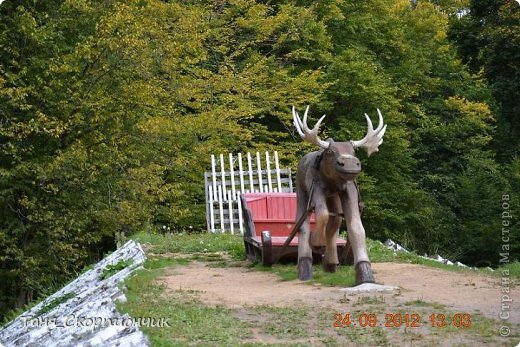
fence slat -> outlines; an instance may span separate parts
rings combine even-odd
[[[239,167],[240,183],[240,192],[242,195],[245,191],[244,184],[244,175],[242,161],[242,154],[240,153],[238,153],[238,163]]]
[[[213,199],[215,201],[217,200],[217,196],[216,179],[216,165],[215,156],[213,155],[211,155],[212,176],[213,194],[214,194]]]
[[[248,165],[249,176],[251,191],[249,192],[254,193],[253,175],[252,166],[251,154],[248,151],[247,155]]]
[[[278,192],[282,192],[281,180],[280,173],[279,160],[277,151],[275,151],[274,154],[275,160],[275,164],[276,176],[278,187]]]
[[[263,191],[262,174],[261,166],[260,153],[258,152],[256,152],[257,165],[258,179],[260,192],[262,193],[264,190]]]
[[[233,210],[232,208],[233,200],[231,199],[228,200],[228,204],[229,214],[228,214],[230,230],[231,234],[234,234],[234,227],[233,214]]]
[[[222,190],[221,186],[219,186],[218,191],[218,196],[219,206],[220,216],[221,232],[224,232],[224,220],[223,207]]]
[[[224,158],[223,154],[220,154],[220,159],[221,173],[221,177],[222,195],[223,199],[226,200],[226,188],[225,169],[225,165]]]
[[[273,192],[272,182],[271,173],[271,169],[269,153],[266,150],[265,154],[266,158],[266,165],[268,184],[268,192]]]
[[[238,215],[238,219],[240,232],[242,235],[244,234],[243,219],[242,211],[242,207],[240,199],[237,200]]]
[[[233,157],[232,153],[229,153],[229,161],[230,169],[231,187],[231,196],[230,198],[228,193],[228,200],[234,200],[236,197],[235,183],[234,176],[234,170]]]
[[[214,210],[213,203],[214,205],[213,194],[213,187],[211,186],[209,186],[209,209],[210,217],[209,215],[210,223],[210,230],[213,234],[215,232],[214,217]]]
[[[220,232],[245,233],[245,226],[243,222],[244,213],[240,200],[240,194],[247,192],[255,193],[292,191],[292,181],[290,169],[280,170],[277,151],[273,153],[265,152],[265,157],[256,151],[256,158],[251,153],[247,153],[247,165],[243,160],[244,155],[231,153],[211,155],[211,171],[205,173],[204,181],[205,183],[207,223],[208,232],[216,233]],[[264,159],[266,168],[262,169],[263,161]],[[229,159],[229,164],[225,161]]]
[[[292,179],[289,179],[289,192],[293,192],[293,186]],[[289,177],[291,177],[291,171],[292,170],[288,169],[289,173]]]

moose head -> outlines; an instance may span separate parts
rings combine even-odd
[[[319,128],[325,116],[321,117],[312,129],[308,128],[307,121],[309,106],[306,109],[302,121],[293,105],[293,119],[295,127],[297,131],[304,141],[314,144],[323,149],[321,160],[324,162],[323,171],[324,176],[331,178],[341,177],[342,179],[353,180],[361,171],[361,164],[359,160],[355,155],[355,149],[364,148],[369,156],[373,153],[379,151],[378,147],[383,143],[383,137],[386,131],[387,125],[384,124],[382,114],[378,108],[379,122],[378,127],[374,129],[370,117],[365,113],[367,121],[367,132],[364,138],[360,140],[352,140],[345,142],[336,142],[331,139],[324,141],[318,137]]]
[[[344,142],[336,142],[331,139],[324,141],[318,137],[319,128],[325,116],[321,117],[312,129],[308,128],[307,121],[309,107],[307,106],[302,120],[293,105],[292,111],[295,128],[304,141],[317,145],[322,150],[309,153],[303,157],[298,166],[298,171],[296,177],[296,188],[298,205],[297,212],[297,221],[305,212],[310,203],[314,208],[316,219],[315,230],[311,242],[312,246],[318,247],[325,246],[325,253],[322,264],[325,271],[334,272],[338,263],[336,243],[337,234],[343,215],[347,223],[348,240],[354,256],[354,262],[356,269],[356,284],[374,282],[365,242],[365,232],[360,217],[358,205],[359,193],[355,179],[361,171],[361,164],[354,151],[359,148],[364,148],[369,156],[377,151],[383,140],[387,127],[384,123],[382,115],[378,108],[379,124],[375,130],[369,116],[365,114],[367,121],[367,133],[363,139]],[[312,278],[312,250],[309,245],[310,229],[310,223],[307,219],[300,228],[298,255],[298,275],[301,280],[306,280]]]

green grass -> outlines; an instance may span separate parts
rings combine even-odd
[[[186,265],[190,263],[192,261],[189,259],[184,258],[162,257],[149,257],[145,263],[144,268],[149,270],[160,269],[170,267],[172,267],[176,265]]]
[[[46,313],[50,311],[59,305],[76,296],[75,292],[71,292],[52,300],[39,310],[38,315],[41,315]]]
[[[306,282],[311,285],[320,284],[327,286],[339,286],[343,287],[348,286],[353,286],[355,283],[355,272],[352,266],[338,266],[336,273],[328,273],[323,271],[321,265],[313,265],[313,279]],[[273,273],[279,276],[282,280],[286,281],[297,280],[297,271],[296,264],[275,264],[270,267],[263,266],[262,264],[256,263],[249,266],[257,271],[261,271]]]
[[[375,263],[382,262],[407,263],[423,265],[455,272],[475,272],[482,273],[497,277],[501,276],[501,272],[505,270],[509,271],[509,275],[512,279],[512,285],[517,285],[520,281],[520,263],[518,261],[503,265],[492,271],[486,268],[476,270],[457,266],[444,264],[437,261],[426,259],[413,252],[407,252],[389,250],[385,245],[378,241],[367,239],[367,248],[371,262]]]
[[[102,273],[100,275],[100,280],[104,280],[112,276],[120,271],[125,268],[131,265],[134,262],[131,260],[121,260],[117,263],[112,265],[108,265],[104,268]]]
[[[312,333],[308,326],[308,324],[311,314],[309,307],[284,307],[262,306],[258,306],[249,310],[262,319],[254,325],[259,327],[260,331],[265,334],[281,339],[298,339],[310,337]]]
[[[133,317],[148,317],[157,319],[166,318],[170,327],[140,327],[149,338],[153,346],[184,346],[188,344],[193,344],[203,346],[226,346],[238,344],[241,340],[248,337],[247,325],[237,318],[233,317],[231,310],[221,307],[207,307],[198,300],[196,292],[188,290],[165,291],[165,287],[156,280],[162,274],[164,269],[184,264],[185,260],[179,261],[175,259],[154,257],[147,260],[143,269],[139,270],[132,276],[125,281],[125,293],[127,298],[126,302],[116,304],[121,312],[127,312]]]
[[[417,300],[409,301],[404,303],[403,305],[405,306],[424,307],[431,307],[437,310],[440,310],[445,308],[445,305],[437,303],[432,302],[426,302],[422,300],[418,299]]]
[[[316,345],[338,346],[347,345],[400,345],[404,340],[419,345],[438,345],[448,341],[458,341],[454,345],[504,345],[505,340],[497,338],[498,322],[477,314],[472,314],[472,326],[468,328],[457,328],[450,324],[444,328],[430,327],[429,314],[442,313],[449,317],[455,314],[443,305],[419,300],[409,301],[390,307],[383,296],[338,299],[338,308],[307,306],[303,302],[291,307],[258,306],[233,309],[221,306],[209,307],[199,299],[199,291],[168,289],[159,281],[165,270],[186,265],[193,261],[202,261],[211,267],[247,267],[256,271],[270,272],[279,276],[281,280],[295,280],[297,276],[296,263],[276,264],[271,267],[246,262],[242,237],[237,235],[191,234],[176,234],[168,235],[138,234],[133,237],[143,244],[149,256],[143,267],[125,281],[125,292],[128,300],[124,303],[118,303],[118,309],[135,317],[168,318],[170,327],[155,328],[145,327],[141,328],[151,341],[152,346],[219,346],[240,345],[244,346],[275,345],[311,346]],[[384,319],[384,314],[389,312],[402,313],[418,312],[421,317],[421,328],[404,330],[397,328],[374,327],[370,328],[333,328],[333,316],[336,311],[357,313],[368,312],[376,314],[379,319]],[[368,248],[373,261],[422,264],[452,271],[472,271],[425,260],[412,253],[393,252],[380,243],[368,239]],[[352,266],[340,266],[335,274],[324,273],[319,265],[313,265],[314,277],[308,284],[345,287],[354,285],[354,271]],[[510,274],[518,270],[518,264],[508,264]],[[515,325],[511,330],[516,331],[520,326]]]
[[[467,271],[467,269],[460,267],[451,265],[447,265],[433,260],[425,259],[413,252],[393,251],[380,242],[369,239],[367,239],[367,249],[371,262],[377,263],[378,262],[392,262],[403,263],[418,264],[453,271]]]
[[[131,238],[143,244],[147,249],[148,253],[160,255],[176,254],[183,255],[186,262],[194,260],[211,262],[210,267],[244,266],[236,261],[246,259],[242,235],[202,233],[189,233],[155,234],[142,232],[134,235]],[[392,262],[416,264],[457,272],[470,271],[476,271],[460,267],[447,265],[433,260],[425,259],[412,252],[396,252],[387,248],[382,242],[367,239],[367,249],[372,263],[383,262]],[[339,266],[337,272],[333,274],[323,272],[319,265],[314,265],[313,270],[314,278],[307,283],[312,285],[317,283],[328,286],[353,286],[355,282],[355,272],[351,266]],[[265,267],[260,264],[251,264],[252,268],[258,271],[264,271],[277,274],[283,280],[293,280],[297,279],[296,265],[292,264],[276,264],[271,267]],[[520,278],[520,263],[516,262],[501,267],[496,271],[478,270],[485,273],[497,276],[501,269],[509,269],[511,278]],[[514,286],[516,281],[512,281]]]
[[[242,235],[202,233],[178,233],[162,235],[163,234],[152,234],[142,232],[132,236],[132,239],[146,245],[150,245],[154,254],[176,253],[195,254],[208,254],[220,252],[225,252],[235,259],[239,260],[245,258],[245,252]]]
[[[495,272],[497,272],[498,275],[502,275],[502,271],[507,271],[510,277],[514,277],[515,278],[520,279],[520,261],[517,261],[502,265],[497,268]]]

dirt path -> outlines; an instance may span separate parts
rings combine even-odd
[[[176,269],[163,278],[169,289],[200,290],[200,298],[209,305],[222,305],[233,308],[258,305],[291,306],[299,303],[311,306],[315,305],[336,307],[344,301],[344,294],[337,288],[326,287],[319,285],[310,285],[297,281],[282,281],[274,274],[259,272],[241,267],[219,268],[210,267],[203,263],[196,262],[187,266]],[[442,304],[456,312],[481,313],[488,318],[497,320],[500,309],[501,292],[500,279],[479,274],[454,272],[413,264],[385,263],[374,263],[373,268],[378,283],[402,287],[399,295],[385,294],[385,304],[392,305],[417,300]],[[511,289],[510,295],[513,299],[510,322],[520,324],[520,291],[518,287]]]
[[[375,275],[378,281],[383,284],[396,285],[402,288],[401,295],[404,300],[420,300],[440,303],[458,312],[472,312],[477,311],[492,319],[499,319],[502,293],[500,283],[500,278],[487,276],[475,273],[459,272],[451,272],[439,269],[413,264],[385,263],[375,263],[374,267]],[[515,309],[510,310],[511,322],[520,323],[520,288],[511,288],[510,295],[513,299]]]

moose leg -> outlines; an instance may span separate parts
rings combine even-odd
[[[366,248],[366,244],[365,231],[361,221],[358,203],[358,191],[353,181],[350,181],[345,184],[345,190],[342,194],[341,199],[343,210],[347,224],[348,232],[348,242],[352,245],[352,249],[354,254],[354,261],[356,273],[356,285],[364,283],[373,283],[375,282],[372,271]]]
[[[341,202],[338,195],[327,198],[327,204],[329,212],[335,213],[329,217],[328,222],[326,228],[326,244],[325,253],[322,262],[322,267],[325,272],[335,272],[338,262],[338,258],[336,242],[337,238],[338,230],[340,226],[342,218],[339,215],[341,208]]]
[[[312,279],[312,251],[309,243],[310,231],[310,216],[307,216],[300,228],[298,236],[298,278],[301,280],[308,280]],[[306,212],[307,208],[307,197],[302,196],[298,196],[297,205],[297,214],[296,218],[297,222]]]
[[[315,229],[312,235],[311,240],[311,245],[314,247],[322,247],[326,246],[327,239],[326,238],[326,229],[329,219],[329,212],[326,201],[325,195],[321,188],[316,187],[313,195],[313,199],[315,216]]]

